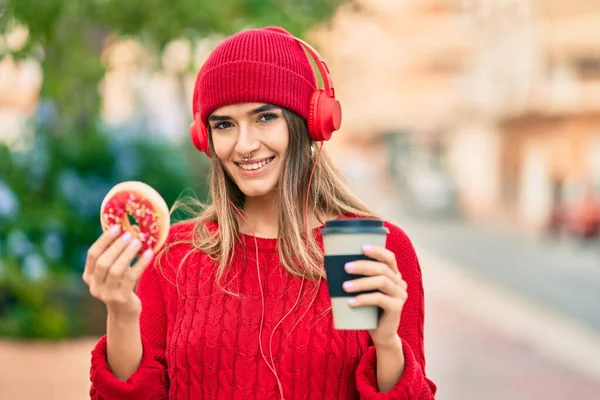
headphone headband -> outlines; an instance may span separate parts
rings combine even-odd
[[[325,61],[317,51],[309,44],[301,39],[291,35],[289,35],[304,47],[311,56],[315,62],[323,80],[325,91],[329,97],[335,98],[335,90],[333,84],[333,80],[330,73],[329,69]]]

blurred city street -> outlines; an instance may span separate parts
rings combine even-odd
[[[308,0],[297,2],[223,0],[216,6],[208,2],[158,0],[142,12],[131,2],[76,2],[78,7],[64,7],[62,0],[47,0],[47,7],[28,7],[24,0],[9,0],[1,7],[0,106],[0,400],[72,400],[88,398],[91,349],[105,329],[105,306],[91,297],[81,277],[89,247],[101,231],[98,214],[104,195],[118,182],[137,180],[152,186],[171,207],[184,194],[209,202],[209,160],[192,146],[189,134],[196,76],[211,51],[231,32],[252,27],[280,25],[313,45],[327,62],[343,112],[343,123],[324,147],[360,198],[378,215],[400,226],[414,242],[422,269],[426,301],[425,343],[428,375],[438,386],[438,400],[600,400],[600,28],[600,0],[412,0]],[[173,213],[171,223],[184,215]]]
[[[477,226],[461,220],[438,221],[413,219],[405,213],[399,219],[402,225],[417,241],[436,253],[459,263],[472,273],[490,280],[506,288],[547,306],[600,330],[600,314],[594,305],[600,304],[600,244],[595,246],[587,246],[576,243],[560,243],[548,238],[533,239],[510,228],[492,228],[484,226]]]
[[[597,399],[600,392],[600,341],[599,316],[595,305],[600,303],[600,267],[600,255],[596,249],[581,249],[574,244],[565,248],[531,238],[508,228],[479,226],[456,219],[418,219],[403,210],[402,197],[377,153],[381,148],[370,149],[348,149],[336,152],[337,160],[344,169],[355,190],[375,212],[403,228],[415,244],[422,268],[426,301],[426,339],[427,374],[439,385],[437,399],[445,400],[464,399],[532,400]]]

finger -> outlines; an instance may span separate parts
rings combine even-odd
[[[398,283],[393,281],[388,277],[384,275],[376,275],[378,276],[366,277],[344,282],[343,287],[347,293],[352,293],[378,290],[391,297],[401,297],[403,292],[402,288]]]
[[[108,249],[97,259],[95,267],[94,279],[97,284],[102,284],[105,282],[107,273],[114,263],[117,258],[131,241],[132,237],[131,232],[125,232],[118,240],[114,241]]]
[[[127,271],[130,267],[133,260],[137,254],[141,246],[141,242],[137,239],[134,239],[122,252],[115,261],[109,270],[106,276],[106,284],[108,288],[118,288],[120,285]]]
[[[153,254],[152,250],[148,249],[142,255],[132,267],[126,271],[126,275],[125,284],[133,288],[138,281],[145,270],[151,262],[153,258]]]
[[[406,300],[406,297],[400,298],[396,298],[388,296],[380,292],[376,292],[372,293],[362,294],[353,298],[349,299],[348,302],[352,307],[373,306],[377,306],[383,309],[385,312],[400,313],[404,304]]]
[[[363,254],[369,257],[386,264],[391,269],[394,271],[399,272],[397,265],[396,257],[394,253],[384,247],[373,245],[367,245],[362,247]]]
[[[394,271],[385,264],[381,262],[368,260],[357,260],[345,264],[345,271],[351,274],[370,276],[383,275],[388,277],[394,282],[398,283],[402,280],[398,271]]]
[[[102,254],[113,242],[118,236],[121,230],[120,225],[115,225],[104,232],[92,245],[88,250],[86,260],[83,276],[84,281],[89,284],[91,277],[93,277],[95,273],[95,265],[98,259]]]

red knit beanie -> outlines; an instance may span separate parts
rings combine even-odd
[[[217,108],[227,105],[248,102],[266,103],[289,109],[307,120],[310,98],[316,87],[316,79],[314,70],[302,46],[285,29],[277,27],[246,30],[233,35],[221,43],[214,49],[198,74],[196,88],[194,95],[194,113],[199,112],[202,123],[207,124],[209,115]]]

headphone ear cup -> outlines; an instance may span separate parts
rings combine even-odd
[[[309,108],[308,119],[308,128],[311,138],[315,141],[325,141],[330,139],[333,132],[339,129],[341,125],[341,104],[336,99],[332,98],[322,89],[318,89],[312,95]]]
[[[200,122],[198,113],[196,114],[194,122],[191,123],[190,128],[190,135],[193,143],[197,150],[206,154],[210,157],[210,153],[208,139],[208,131],[206,127]]]

